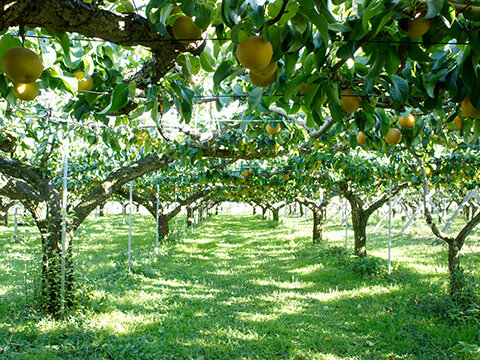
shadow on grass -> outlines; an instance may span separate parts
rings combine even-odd
[[[399,267],[393,276],[361,277],[343,267],[342,254],[328,247],[314,246],[307,240],[288,233],[281,224],[265,228],[265,222],[258,218],[219,216],[206,222],[198,229],[202,234],[175,244],[163,244],[158,255],[152,254],[151,234],[143,227],[134,233],[139,236],[132,275],[126,272],[125,257],[113,257],[112,251],[124,248],[125,234],[105,238],[99,228],[95,229],[93,239],[80,239],[81,256],[92,260],[86,267],[90,296],[79,312],[60,322],[31,318],[0,327],[0,334],[10,348],[4,352],[8,358],[29,359],[352,359],[409,359],[428,360],[453,358],[448,350],[460,339],[474,341],[476,333],[469,327],[450,329],[449,325],[425,316],[413,306],[413,298],[424,291],[429,279],[406,267]]]

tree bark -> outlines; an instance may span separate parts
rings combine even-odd
[[[107,203],[103,203],[99,205],[99,211],[98,215],[101,217],[104,217],[105,215],[105,211],[104,213],[105,204]]]
[[[313,243],[319,243],[323,241],[323,226],[325,219],[325,207],[314,207],[313,209],[312,207],[313,219],[313,228],[312,237]]]
[[[450,295],[454,296],[464,287],[463,280],[460,276],[460,251],[461,249],[457,240],[456,239],[448,243],[448,265],[450,280]]]
[[[0,224],[6,226],[8,226],[8,212],[11,207],[15,205],[15,203],[14,201],[6,202],[1,198],[0,199]]]
[[[348,201],[350,205],[351,209],[352,224],[354,232],[355,246],[354,252],[356,256],[364,257],[367,255],[366,244],[367,237],[366,236],[366,229],[369,217],[379,208],[388,201],[388,193],[384,194],[379,198],[367,206],[364,203],[361,197],[352,190],[350,188],[347,180],[344,180],[337,183],[340,190]],[[399,191],[408,186],[408,183],[403,183],[396,186],[392,191],[392,196],[396,195]]]
[[[274,223],[275,222],[279,222],[279,211],[280,209],[272,207],[271,209],[273,218]]]
[[[361,257],[365,257],[367,255],[366,244],[367,237],[366,234],[366,230],[368,219],[366,212],[361,209],[357,207],[352,207],[351,214],[353,230],[354,230],[354,254]],[[348,221],[348,219],[345,220]]]
[[[191,227],[193,223],[193,211],[192,207],[188,206],[186,207],[187,221],[187,227]]]
[[[169,221],[171,218],[162,214],[158,216],[158,229],[159,239],[166,239],[168,236],[170,232],[169,227]]]

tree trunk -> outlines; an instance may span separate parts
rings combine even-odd
[[[460,276],[460,248],[456,239],[448,243],[448,264],[450,280],[450,295],[454,296],[464,287],[463,280]]]
[[[267,208],[266,207],[262,207],[262,219],[265,219],[266,217]]]
[[[169,232],[169,226],[168,221],[169,223],[169,218],[161,214],[159,214],[158,221],[158,229],[159,239],[167,239]]]
[[[254,205],[252,205],[253,208],[252,215],[256,215],[256,206]]]
[[[55,200],[55,194],[51,194],[52,198],[48,205],[44,203],[37,206],[38,211],[32,213],[41,234],[42,246],[42,263],[41,280],[42,286],[40,302],[42,308],[48,313],[55,316],[60,315],[62,310],[61,295],[62,259],[61,260],[62,244],[62,218],[60,208],[60,199]],[[73,304],[74,296],[74,276],[72,254],[72,237],[71,235],[66,238],[65,273],[65,308],[69,308]]]
[[[0,212],[0,225],[8,226],[8,211],[4,212]]]
[[[273,219],[274,222],[279,222],[279,209],[273,208],[270,210],[272,211]]]
[[[313,215],[313,233],[312,237],[313,243],[320,243],[323,239],[323,226],[325,219],[325,209],[316,207],[312,209]]]
[[[300,217],[303,217],[304,216],[304,212],[303,205],[301,204],[299,204],[299,211]]]
[[[102,203],[99,207],[99,211],[98,215],[101,217],[104,217],[105,215],[104,211],[105,205],[105,203]]]
[[[193,210],[189,205],[186,209],[187,221],[187,227],[191,227],[193,222]]]
[[[219,207],[217,204],[215,211],[215,215],[218,215],[219,213]]]
[[[354,230],[355,248],[354,252],[356,256],[364,257],[367,255],[366,248],[366,229],[367,225],[368,217],[364,211],[358,208],[352,207],[351,213],[353,229]]]

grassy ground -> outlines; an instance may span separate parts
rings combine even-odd
[[[177,218],[178,242],[161,245],[157,256],[154,250],[155,238],[153,218],[135,216],[132,240],[132,272],[127,271],[128,222],[125,226],[120,215],[87,221],[75,238],[76,258],[81,294],[78,309],[63,320],[44,318],[32,309],[38,262],[39,243],[34,227],[22,226],[18,243],[13,241],[13,228],[0,227],[0,358],[11,359],[191,359],[195,360],[220,359],[414,359],[418,360],[477,359],[475,344],[480,344],[479,322],[452,320],[435,312],[442,309],[441,294],[446,285],[446,247],[434,240],[419,220],[407,234],[399,234],[402,222],[396,221],[392,241],[393,272],[390,276],[385,272],[387,237],[386,230],[368,235],[369,261],[359,262],[344,252],[345,228],[329,223],[325,228],[326,245],[315,246],[310,243],[310,221],[293,217],[283,218],[280,225],[251,216],[219,215],[210,219],[183,237],[183,217]],[[477,228],[464,249],[462,262],[479,281],[480,232]]]

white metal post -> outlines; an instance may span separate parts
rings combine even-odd
[[[61,312],[64,313],[65,299],[65,293],[66,271],[66,243],[67,221],[67,206],[68,184],[68,166],[69,144],[68,134],[67,132],[66,144],[65,142],[63,165],[64,165],[63,178],[63,186],[62,209],[62,228],[61,251]]]
[[[133,198],[133,184],[131,181],[130,184],[129,205],[129,227],[128,248],[128,270],[130,273],[131,269],[131,250],[132,230],[132,218]]]
[[[392,188],[391,179],[389,179],[389,222],[388,241],[388,274],[391,274],[391,237],[392,219],[392,203],[391,199],[392,193]]]
[[[345,228],[345,250],[348,251],[348,203],[346,198],[344,201],[344,210]]]
[[[159,248],[159,229],[158,231],[159,223],[159,186],[157,183],[156,190],[156,232],[156,240],[155,253],[158,254]]]
[[[178,218],[179,217],[175,216],[175,240],[178,241]],[[174,201],[175,199],[175,206],[177,206],[177,186],[175,186]]]
[[[17,242],[18,240],[18,202],[19,201],[15,200],[14,211],[14,241]],[[8,218],[8,211],[6,215]]]

